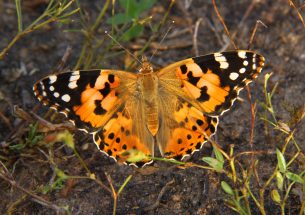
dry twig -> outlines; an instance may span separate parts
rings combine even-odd
[[[303,18],[299,11],[291,0],[288,0],[290,7],[291,7],[296,11],[297,15],[301,21],[303,25],[303,27],[305,27],[305,23]]]
[[[12,177],[7,170],[4,165],[0,160],[0,162],[3,168],[2,167],[2,171],[0,171],[0,178],[3,180],[7,182],[13,187],[25,193],[31,197],[32,201],[36,202],[46,207],[53,209],[57,212],[62,214],[67,211],[62,207],[60,207],[50,202],[28,190],[19,185]]]
[[[212,0],[213,5],[216,13],[219,19],[223,26],[226,33],[235,49],[238,49],[232,38],[228,29],[224,21],[224,20],[220,14],[215,2],[215,0]]]
[[[198,56],[199,55],[198,48],[197,40],[198,30],[199,26],[203,19],[201,18],[200,18],[196,21],[193,35],[193,47],[195,54],[195,56]]]
[[[159,194],[155,203],[143,209],[144,211],[148,211],[153,210],[159,206],[160,202],[162,197],[171,185],[174,184],[175,180],[174,182],[174,179],[172,180],[165,185],[161,190]]]

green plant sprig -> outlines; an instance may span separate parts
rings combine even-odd
[[[22,15],[20,0],[15,0],[18,22],[18,32],[5,48],[0,52],[0,60],[2,60],[8,52],[14,45],[16,42],[22,38],[30,33],[39,29],[51,23],[55,22],[62,23],[66,23],[70,21],[69,17],[78,12],[80,8],[77,8],[71,11],[70,8],[71,8],[74,1],[75,0],[66,0],[60,1],[50,0],[50,1],[47,7],[43,13],[35,20],[24,29],[23,30]]]

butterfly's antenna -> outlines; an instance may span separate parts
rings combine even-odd
[[[159,43],[159,45],[161,45],[172,28],[172,26],[174,23],[174,21],[172,21],[171,24],[166,32]],[[157,46],[153,52],[152,56],[150,57],[149,61],[151,61],[154,56],[158,51],[158,50]]]
[[[142,62],[132,53],[127,49],[124,47],[113,37],[106,31],[105,30],[105,34],[109,37],[118,45],[123,49],[129,54],[140,64],[142,64]]]

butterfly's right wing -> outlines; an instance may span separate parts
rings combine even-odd
[[[157,136],[159,147],[164,155],[169,158],[182,158],[192,153],[200,148],[204,142],[215,133],[217,126],[218,116],[230,108],[241,89],[257,77],[264,65],[264,57],[252,51],[246,50],[237,50],[227,52],[217,53],[186,59],[172,64],[164,68],[157,72],[157,76],[159,77],[160,105],[163,109],[163,113],[160,132]]]
[[[236,51],[231,51],[206,55],[187,59],[174,63],[162,69],[157,73],[160,80],[160,84],[166,88],[172,93],[182,98],[187,101],[200,110],[207,114],[216,116],[220,115],[232,106],[240,90],[255,79],[261,71],[264,65],[265,60],[264,57],[252,51],[246,50],[234,50]]]

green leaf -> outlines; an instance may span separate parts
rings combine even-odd
[[[279,204],[280,204],[281,200],[281,197],[278,191],[279,190],[273,189],[271,192],[271,197],[273,201]]]
[[[210,157],[203,157],[202,160],[207,163],[213,168],[217,171],[219,171],[223,170],[223,162],[220,161],[214,158]]]
[[[26,145],[22,142],[21,143],[13,145],[10,145],[9,148],[11,150],[20,150],[24,148],[25,148]]]
[[[222,154],[217,148],[213,146],[213,150],[215,154],[217,160],[223,163],[224,163],[224,158]]]
[[[285,159],[283,155],[279,149],[276,149],[276,151],[278,163],[279,168],[280,172],[284,173],[286,171],[287,167]]]
[[[66,180],[69,176],[64,173],[63,171],[56,167],[55,170],[56,175],[61,179],[65,180],[65,178]]]
[[[106,21],[107,24],[111,24],[115,25],[126,24],[134,20],[135,20],[139,19],[140,15],[140,14],[149,9],[154,5],[156,1],[154,0],[143,0],[139,1],[133,0],[120,0],[119,2],[121,7],[124,9],[124,13],[118,13]]]
[[[63,180],[59,178],[55,181],[54,182],[51,186],[51,190],[60,190],[64,188],[64,186],[65,180]]]
[[[232,196],[234,195],[234,193],[232,189],[229,184],[224,181],[222,181],[221,184],[222,189],[228,194]]]
[[[136,0],[120,0],[119,2],[121,7],[125,9],[125,14],[129,17],[136,18],[138,14],[137,9],[137,4]]]
[[[145,28],[141,25],[137,24],[134,26],[133,26],[126,31],[122,36],[122,39],[125,41],[130,41],[132,39],[137,37],[142,34],[142,33],[144,29]]]
[[[136,0],[119,0],[119,3],[120,7],[124,8],[126,12],[128,12],[133,9],[137,6],[137,4]]]
[[[150,9],[156,2],[155,0],[141,0],[138,5],[138,10],[140,13],[145,11],[146,10]]]
[[[26,138],[26,142],[25,144],[30,146],[34,146],[35,145],[44,138],[43,137],[43,136],[37,133],[38,125],[38,123],[34,123],[36,124],[30,124],[29,129],[28,137]]]
[[[284,179],[282,175],[279,171],[276,172],[277,186],[279,190],[282,190],[283,188],[283,183]]]
[[[138,18],[140,14],[144,12],[144,11],[149,9],[154,5],[156,1],[154,0],[120,0],[120,6],[126,10],[126,14],[131,17],[134,18]]]
[[[287,172],[286,175],[287,178],[292,181],[295,182],[299,183],[304,184],[304,179],[300,176],[296,174],[291,172]]]
[[[129,16],[128,15],[128,14],[119,13],[115,15],[107,20],[106,23],[109,24],[118,25],[127,23],[131,22],[133,18]]]

